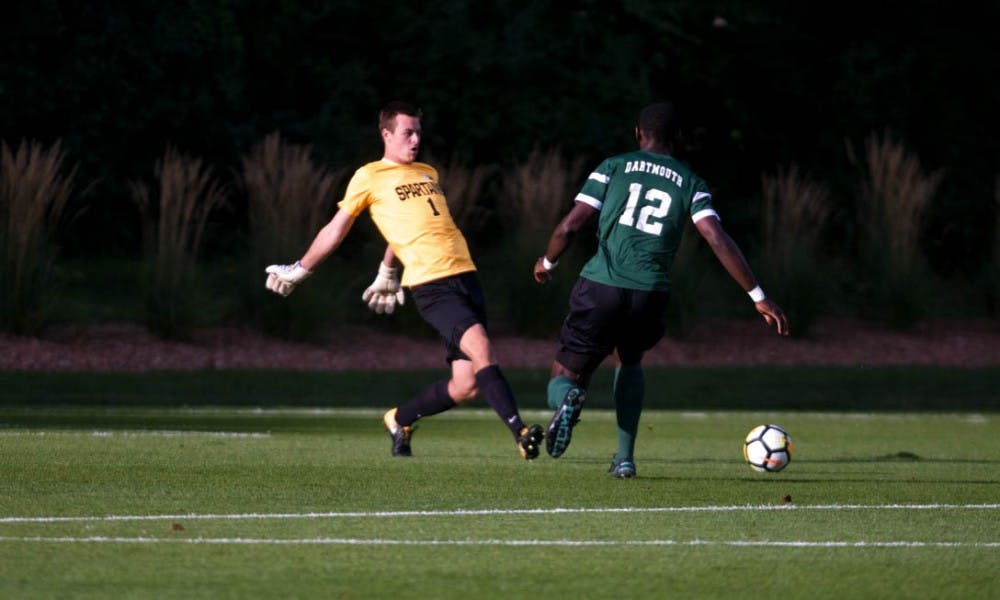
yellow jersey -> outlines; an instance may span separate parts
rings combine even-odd
[[[476,270],[465,239],[451,217],[444,194],[440,188],[437,170],[424,163],[399,164],[383,158],[360,167],[349,182],[344,198],[339,202],[338,207],[357,217],[367,208],[374,223],[404,267],[400,285],[410,287],[448,276]]]

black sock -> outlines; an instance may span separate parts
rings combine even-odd
[[[413,422],[423,417],[434,415],[449,410],[457,404],[448,393],[448,379],[442,379],[429,386],[405,404],[399,407],[396,414],[396,422],[401,426],[411,426]]]
[[[475,375],[478,391],[509,428],[516,438],[525,426],[519,414],[510,385],[504,376],[498,365],[492,365],[479,370]]]

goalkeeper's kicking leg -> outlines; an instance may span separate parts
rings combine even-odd
[[[451,378],[434,383],[404,405],[387,412],[384,417],[385,425],[393,439],[393,456],[411,456],[410,441],[414,424],[418,419],[440,413],[481,395],[502,420],[511,432],[521,456],[529,460],[537,458],[543,433],[540,425],[527,426],[521,418],[510,386],[495,358],[485,325],[485,309],[480,288],[473,273],[413,287],[411,291],[416,306],[422,317],[440,333],[447,346],[447,359],[451,366]]]
[[[543,431],[539,425],[526,426],[519,414],[510,385],[497,364],[493,361],[478,369],[475,361],[458,358],[451,360],[452,377],[435,382],[402,406],[387,411],[384,416],[385,425],[393,440],[392,451],[393,456],[412,456],[410,441],[414,424],[418,419],[434,415],[448,410],[460,403],[469,401],[481,394],[509,429],[523,458],[529,460],[537,458]]]

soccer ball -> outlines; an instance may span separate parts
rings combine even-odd
[[[747,435],[744,442],[743,450],[744,458],[754,470],[761,472],[779,472],[791,461],[792,443],[786,431],[780,426],[772,424],[765,424],[754,427]]]

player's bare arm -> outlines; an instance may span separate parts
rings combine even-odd
[[[309,248],[299,262],[305,269],[313,270],[330,256],[340,245],[353,225],[356,217],[343,210],[338,210],[334,216],[317,234]]]
[[[722,227],[720,222],[714,217],[707,217],[697,221],[695,225],[699,232],[709,245],[715,255],[735,281],[748,293],[752,290],[759,289],[757,281],[744,255],[735,242]],[[764,297],[758,300],[754,299],[755,308],[769,326],[775,326],[780,335],[787,336],[789,332],[787,317],[778,305],[771,299]]]
[[[395,267],[397,266],[394,252],[391,246],[387,245],[383,255],[382,264],[388,267]]]
[[[335,215],[331,221],[318,232],[306,254],[298,261],[292,264],[276,264],[268,266],[265,271],[268,275],[265,285],[268,289],[282,296],[289,296],[298,284],[311,276],[313,269],[325,260],[341,243],[353,224],[355,217],[341,209]]]
[[[575,235],[598,211],[591,206],[577,201],[574,207],[560,222],[553,231],[547,246],[545,254],[537,259],[534,268],[534,279],[540,283],[547,283],[551,278],[551,271],[558,262],[559,258],[569,245]]]

